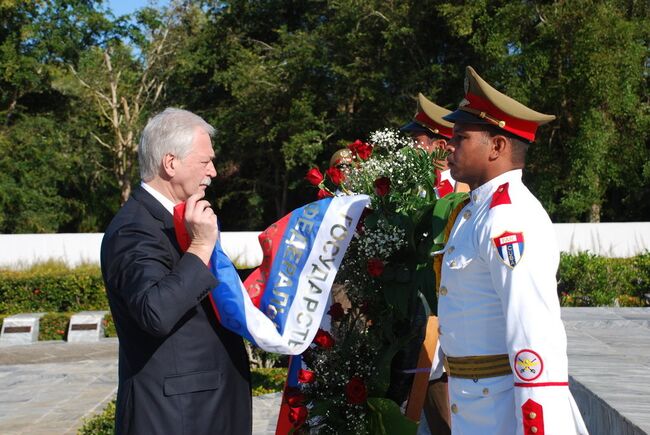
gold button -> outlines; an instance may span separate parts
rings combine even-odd
[[[450,254],[454,252],[455,248],[454,246],[450,246],[447,250],[447,253],[451,253]]]
[[[452,404],[451,406],[451,410],[454,414],[458,413],[458,406],[456,404]]]
[[[447,295],[448,290],[447,289],[445,286],[441,286],[440,289],[439,294],[443,296]]]
[[[537,416],[538,415],[534,412],[530,412],[528,416],[531,419],[535,419]]]
[[[449,266],[453,268],[454,267],[456,267],[456,262],[457,261],[453,260],[449,263]]]
[[[531,433],[536,433],[538,432],[538,428],[536,426],[532,426],[530,429]]]
[[[484,388],[482,392],[483,392],[483,395],[487,396],[489,394],[489,390],[488,388]]]
[[[470,218],[472,213],[470,213],[472,212],[468,210],[464,212],[463,217],[464,219],[468,219]]]

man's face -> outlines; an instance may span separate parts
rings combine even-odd
[[[472,190],[487,182],[486,173],[489,161],[489,153],[490,149],[488,136],[481,125],[461,123],[455,123],[453,131],[453,135],[447,145],[446,149],[450,153],[447,158],[447,162],[453,178],[458,181],[467,183]]]
[[[433,138],[429,137],[426,133],[416,133],[412,135],[414,141],[414,145],[423,149],[429,154],[433,153],[437,149],[446,149],[447,142],[445,139],[437,138]],[[447,170],[446,160],[438,162],[442,165],[442,170]]]
[[[426,151],[430,154],[432,153],[434,148],[433,141],[427,134],[422,132],[412,134],[412,136],[416,147],[420,147]]]
[[[200,191],[205,191],[211,182],[211,178],[215,177],[217,173],[213,161],[215,155],[209,135],[201,129],[197,129],[190,153],[182,159],[177,159],[177,164],[175,173],[171,180],[175,195],[178,200],[183,201],[187,200],[190,196]]]

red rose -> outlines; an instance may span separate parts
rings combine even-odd
[[[302,405],[297,407],[290,407],[289,414],[289,420],[295,428],[297,428],[303,425],[307,418],[308,412],[306,406]]]
[[[36,295],[37,295],[41,294],[41,290],[38,288],[37,288],[33,290],[33,294]]]
[[[311,383],[315,381],[315,373],[312,371],[308,370],[300,369],[298,373],[298,382],[303,383]]]
[[[305,397],[303,393],[296,388],[287,389],[285,394],[286,402],[290,407],[298,407],[303,405]]]
[[[306,180],[310,183],[316,186],[320,185],[323,182],[324,178],[323,174],[322,174],[318,168],[311,168],[307,173],[305,177]]]
[[[332,320],[337,321],[341,319],[344,316],[345,312],[341,304],[342,303],[336,303],[332,304],[328,312],[326,313],[330,315]]]
[[[340,185],[343,180],[345,179],[345,175],[344,174],[339,168],[335,167],[331,167],[326,170],[326,174],[335,185]]]
[[[317,194],[317,198],[320,199],[322,199],[333,196],[331,193],[324,189],[320,189]]]
[[[367,270],[370,276],[377,277],[381,275],[383,275],[382,274],[384,270],[384,262],[381,260],[377,258],[372,258],[368,260],[367,265]]]
[[[352,404],[360,404],[364,402],[367,398],[367,390],[365,384],[361,378],[355,376],[350,379],[346,386],[345,392],[348,402]]]
[[[324,330],[319,328],[313,342],[322,348],[329,349],[333,347],[334,343],[334,339],[328,332]]]
[[[375,193],[379,196],[384,196],[390,192],[390,179],[387,177],[381,177],[377,179],[374,181]]]
[[[348,148],[362,160],[367,160],[372,154],[372,146],[366,143],[359,140],[357,140],[348,146]]]
[[[365,218],[373,212],[370,208],[366,207],[362,212],[362,213],[357,224],[355,231],[360,235],[364,233],[364,226]]]

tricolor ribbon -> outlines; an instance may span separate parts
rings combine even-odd
[[[212,254],[209,267],[219,282],[209,295],[221,324],[266,351],[290,355],[299,355],[310,345],[328,308],[328,299],[333,282],[362,212],[369,203],[369,198],[364,195],[354,195],[327,198],[311,203],[299,208],[272,225],[259,236],[264,256],[262,264],[243,284],[233,264],[217,242]],[[174,210],[174,220],[177,239],[184,252],[189,246],[189,238],[184,223],[184,204],[178,204]]]

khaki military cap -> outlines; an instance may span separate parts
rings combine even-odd
[[[442,118],[452,112],[432,102],[419,92],[418,97],[417,111],[411,121],[400,128],[401,131],[409,133],[419,132],[423,132],[442,136],[446,138],[451,138],[454,124]]]
[[[457,110],[444,117],[446,121],[479,124],[491,124],[516,135],[530,142],[534,141],[536,132],[538,127],[555,119],[554,115],[544,114],[531,109],[495,89],[479,76],[471,66],[466,66],[465,95]]]

